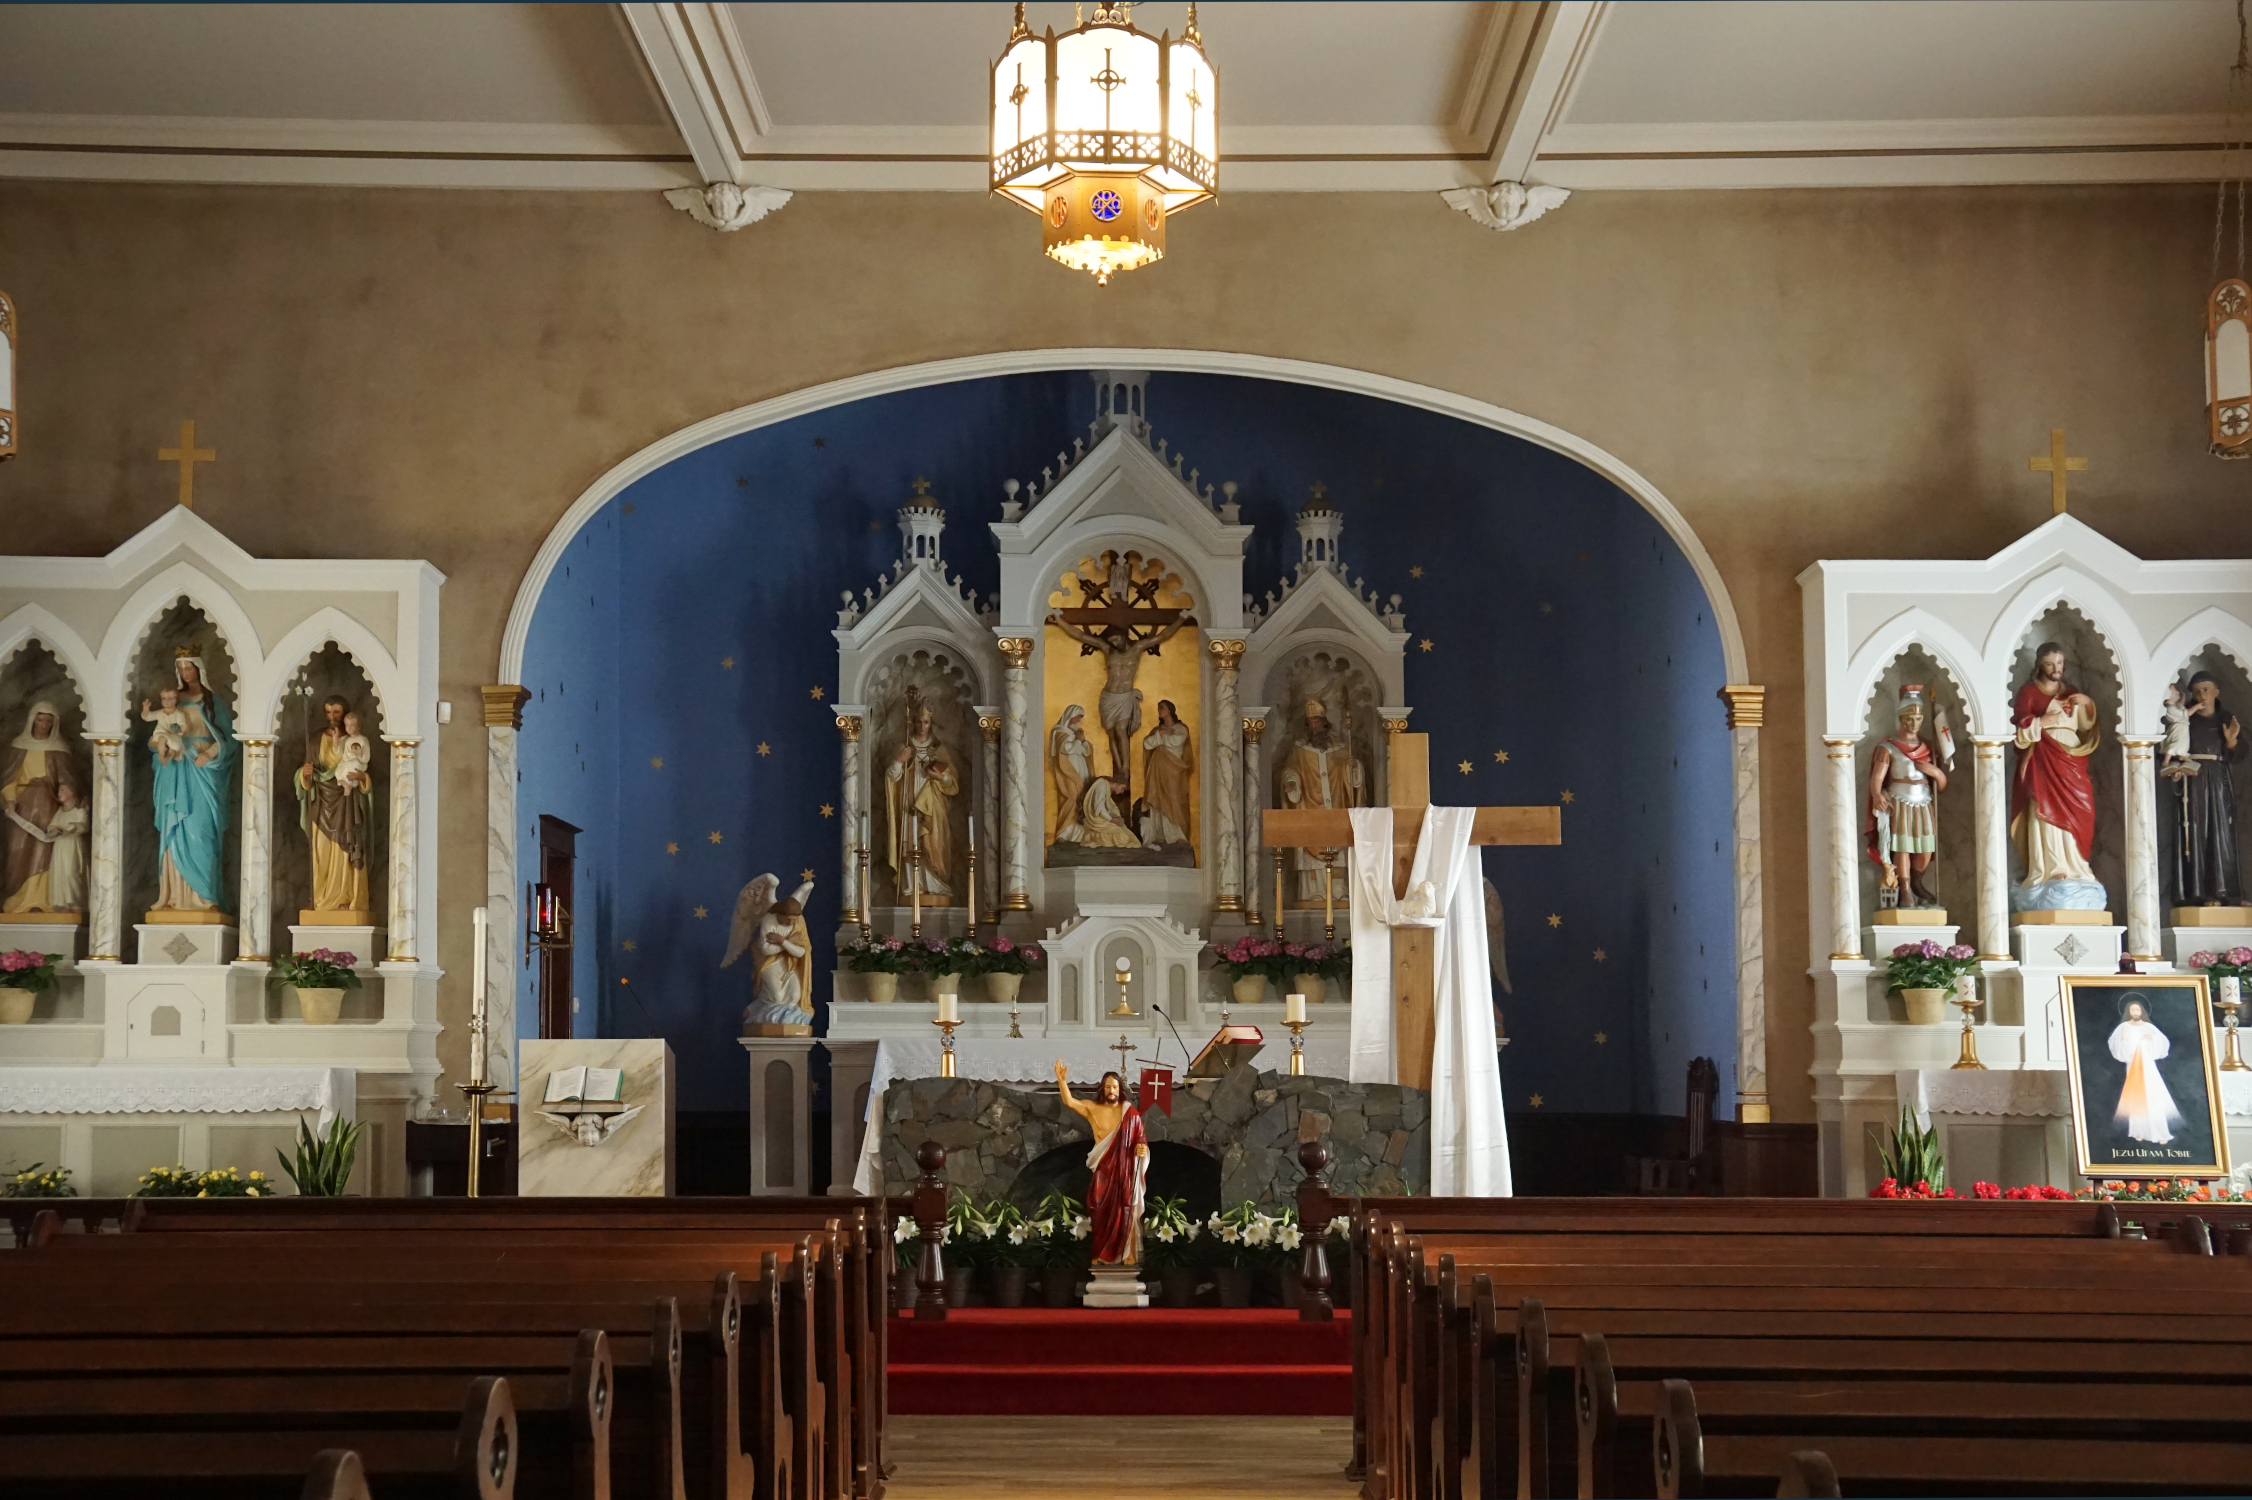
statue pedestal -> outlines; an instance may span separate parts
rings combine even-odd
[[[293,925],[289,927],[292,954],[303,954],[318,949],[348,952],[356,956],[355,968],[370,967],[386,957],[384,930],[367,925]]]
[[[16,913],[6,917],[6,925],[0,925],[0,948],[24,949],[51,954],[60,954],[58,973],[68,972],[79,955],[84,931],[83,915],[65,912],[52,913]]]
[[[185,924],[168,921],[134,924],[138,939],[137,963],[143,966],[217,966],[229,963],[234,956],[237,928],[216,922]]]
[[[748,1026],[738,1040],[747,1055],[749,1074],[750,1177],[747,1191],[752,1195],[809,1195],[811,1150],[810,1055],[816,1043],[808,1028],[798,1028],[797,1035],[768,1035]]]
[[[2013,928],[2016,952],[2020,965],[2029,971],[2040,969],[2086,973],[2116,973],[2121,956],[2125,927],[2109,924],[2108,912],[2081,913],[2019,913],[2019,921]],[[2091,923],[2034,923],[2027,918],[2060,915],[2099,919]]]
[[[1082,1297],[1083,1306],[1090,1308],[1147,1308],[1150,1304],[1148,1294],[1137,1267],[1108,1265],[1094,1265]]]
[[[2206,923],[2171,926],[2164,931],[2163,952],[2177,968],[2188,969],[2190,955],[2199,951],[2223,952],[2232,947],[2252,947],[2252,919],[2252,912],[2242,908],[2178,909],[2174,912],[2178,916],[2185,910],[2212,910],[2226,912],[2234,918],[2235,925],[2223,926]]]

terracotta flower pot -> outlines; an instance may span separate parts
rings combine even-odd
[[[1303,973],[1291,975],[1291,993],[1302,993],[1309,1005],[1322,1003],[1326,996],[1326,981],[1321,975],[1312,973]]]
[[[1899,991],[1906,1007],[1908,1025],[1935,1025],[1944,1022],[1948,991],[1940,988],[1912,988]]]
[[[30,1022],[36,997],[36,992],[18,987],[0,987],[0,1024],[24,1024]]]
[[[1263,975],[1251,974],[1234,979],[1230,985],[1234,1003],[1238,1005],[1251,1005],[1263,1003],[1266,992],[1266,981]]]
[[[344,992],[343,988],[309,988],[293,986],[303,1021],[308,1025],[332,1025],[337,1023]]]
[[[896,1002],[899,976],[895,973],[869,972],[861,975],[867,1001],[878,1003]]]
[[[1254,1274],[1248,1267],[1218,1267],[1213,1272],[1218,1289],[1220,1304],[1223,1308],[1236,1309],[1248,1308],[1251,1304]]]
[[[1022,1266],[995,1266],[992,1270],[990,1283],[995,1306],[1005,1308],[1020,1308],[1024,1305],[1029,1279],[1029,1268]]]
[[[935,974],[927,977],[929,995],[934,999],[943,995],[952,995],[958,999],[963,976],[959,974]]]
[[[990,972],[983,976],[987,1001],[999,1005],[1013,1005],[1018,999],[1025,975],[1011,972]]]

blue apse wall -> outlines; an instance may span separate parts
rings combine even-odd
[[[1715,692],[1725,678],[1716,624],[1689,563],[1652,517],[1597,473],[1530,443],[1434,413],[1343,393],[1235,377],[1158,375],[1148,387],[1152,425],[1208,477],[1237,479],[1244,520],[1260,528],[1246,561],[1247,588],[1263,594],[1297,558],[1292,517],[1317,480],[1346,511],[1345,561],[1381,593],[1401,593],[1412,634],[1406,680],[1416,728],[1432,734],[1435,801],[1566,803],[1561,849],[1491,849],[1483,856],[1505,902],[1514,994],[1500,999],[1512,1041],[1502,1060],[1509,1109],[1607,1113],[1677,1111],[1688,1058],[1714,1056],[1733,1108],[1734,969],[1729,737]],[[894,513],[923,475],[948,510],[947,562],[983,593],[998,581],[986,523],[998,518],[1002,479],[1034,474],[1092,418],[1093,386],[1085,374],[1054,373],[957,383],[869,399],[722,441],[676,461],[621,493],[573,542],[541,599],[528,640],[519,812],[527,852],[543,811],[580,825],[579,1034],[667,1036],[677,1053],[685,1108],[740,1108],[747,1089],[735,1033],[750,976],[718,969],[736,891],[761,870],[819,880],[808,917],[826,973],[839,896],[833,615],[841,590],[866,586],[898,553]]]

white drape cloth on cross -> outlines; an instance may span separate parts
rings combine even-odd
[[[1353,940],[1351,1082],[1393,1084],[1399,1080],[1397,1004],[1393,993],[1392,928],[1434,928],[1434,1048],[1430,1107],[1431,1193],[1438,1196],[1509,1196],[1513,1191],[1498,1066],[1480,867],[1470,843],[1476,808],[1431,806],[1426,811],[1404,896],[1394,896],[1393,810],[1383,807],[1352,809],[1351,935]]]

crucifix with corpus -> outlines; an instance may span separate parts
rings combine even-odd
[[[1141,694],[1134,686],[1143,655],[1156,654],[1177,631],[1196,622],[1186,609],[1158,606],[1155,597],[1166,582],[1162,563],[1154,567],[1147,578],[1136,579],[1145,562],[1139,553],[1120,550],[1104,553],[1100,578],[1077,574],[1083,604],[1052,610],[1046,619],[1079,644],[1083,654],[1102,653],[1106,680],[1098,701],[1099,718],[1111,752],[1110,778],[1125,787],[1117,800],[1121,808],[1131,807],[1130,750],[1142,723]]]
[[[1403,1086],[1431,1089],[1436,1022],[1436,929],[1428,925],[1393,925],[1390,930],[1390,992],[1396,1006],[1397,1081]],[[1431,809],[1428,735],[1403,733],[1390,736],[1388,788],[1393,820],[1391,884],[1395,897],[1407,898],[1417,851]],[[1469,843],[1475,846],[1552,846],[1562,844],[1560,806],[1490,806],[1474,808]],[[1356,843],[1349,810],[1341,809],[1266,809],[1262,823],[1262,843],[1273,848],[1349,849]]]

